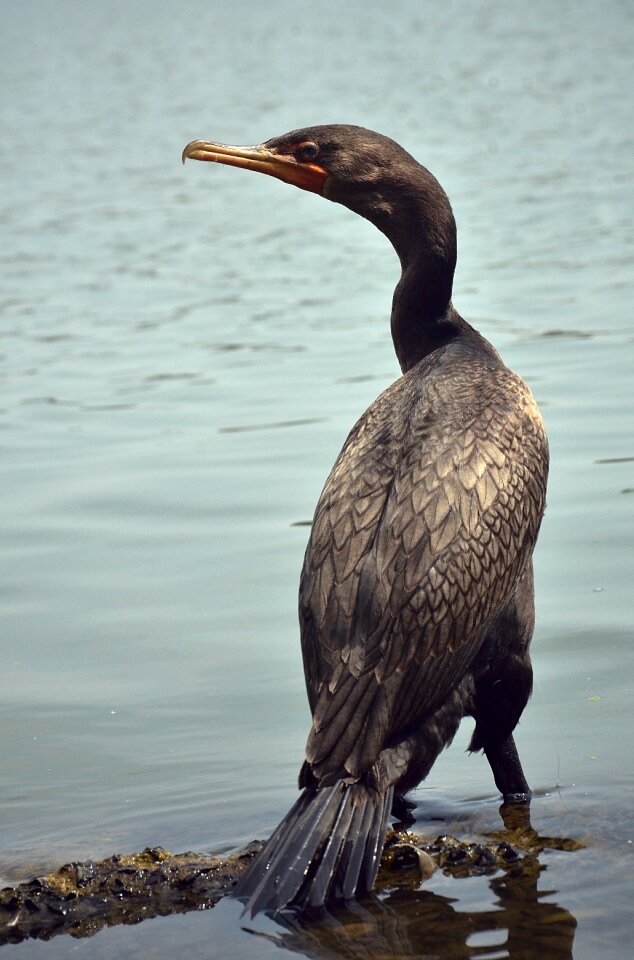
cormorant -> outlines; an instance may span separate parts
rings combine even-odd
[[[505,802],[529,802],[530,796],[512,734],[530,695],[533,675],[528,650],[534,623],[532,556],[544,509],[548,464],[547,436],[528,385],[505,365],[493,346],[458,314],[451,301],[456,255],[456,228],[449,200],[436,179],[395,141],[354,125],[325,125],[295,130],[255,147],[236,147],[198,140],[187,145],[182,156],[260,171],[342,204],[375,224],[391,240],[403,268],[393,299],[390,330],[403,375],[380,395],[353,427],[328,478],[317,505],[301,575],[299,609],[306,684],[313,718],[299,780],[302,793],[235,890],[250,911],[307,910],[337,898],[350,899],[370,890],[377,872],[392,802],[424,780],[440,751],[450,743],[464,714],[476,718],[469,750],[484,750]]]

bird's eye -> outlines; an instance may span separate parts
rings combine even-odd
[[[309,161],[315,159],[319,152],[319,147],[313,142],[306,142],[300,146],[299,150],[302,160]]]

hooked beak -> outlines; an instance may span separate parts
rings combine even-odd
[[[215,162],[260,172],[294,185],[302,189],[322,195],[324,185],[330,174],[317,164],[297,161],[291,154],[281,154],[263,145],[255,146],[232,146],[201,140],[194,140],[186,146],[182,154],[182,163],[187,159]]]

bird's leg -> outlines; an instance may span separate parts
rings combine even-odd
[[[531,797],[531,790],[525,778],[512,734],[531,693],[532,685],[532,671],[529,648],[534,625],[534,595],[532,563],[520,579],[514,595],[489,626],[482,650],[482,669],[476,673],[474,705],[473,713],[476,723],[470,750],[483,749],[491,767],[496,784],[506,803],[527,803]]]
[[[391,815],[396,818],[397,822],[394,827],[405,828],[411,827],[415,822],[415,817],[411,814],[418,804],[408,800],[402,795],[395,794],[392,803]]]
[[[509,735],[507,739],[499,743],[484,745],[484,751],[491,767],[496,785],[502,794],[506,803],[530,803],[532,792],[525,778],[514,741],[513,736]]]

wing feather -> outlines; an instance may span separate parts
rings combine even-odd
[[[438,373],[425,360],[381,395],[351,432],[325,486],[316,511],[300,584],[300,613],[307,685],[315,717],[308,748],[324,777],[343,768],[353,775],[372,765],[385,742],[441,705],[468,669],[482,642],[483,628],[508,599],[530,560],[544,507],[548,455],[544,429],[532,395],[521,379],[492,359],[437,364]],[[471,405],[465,417],[465,394]]]

